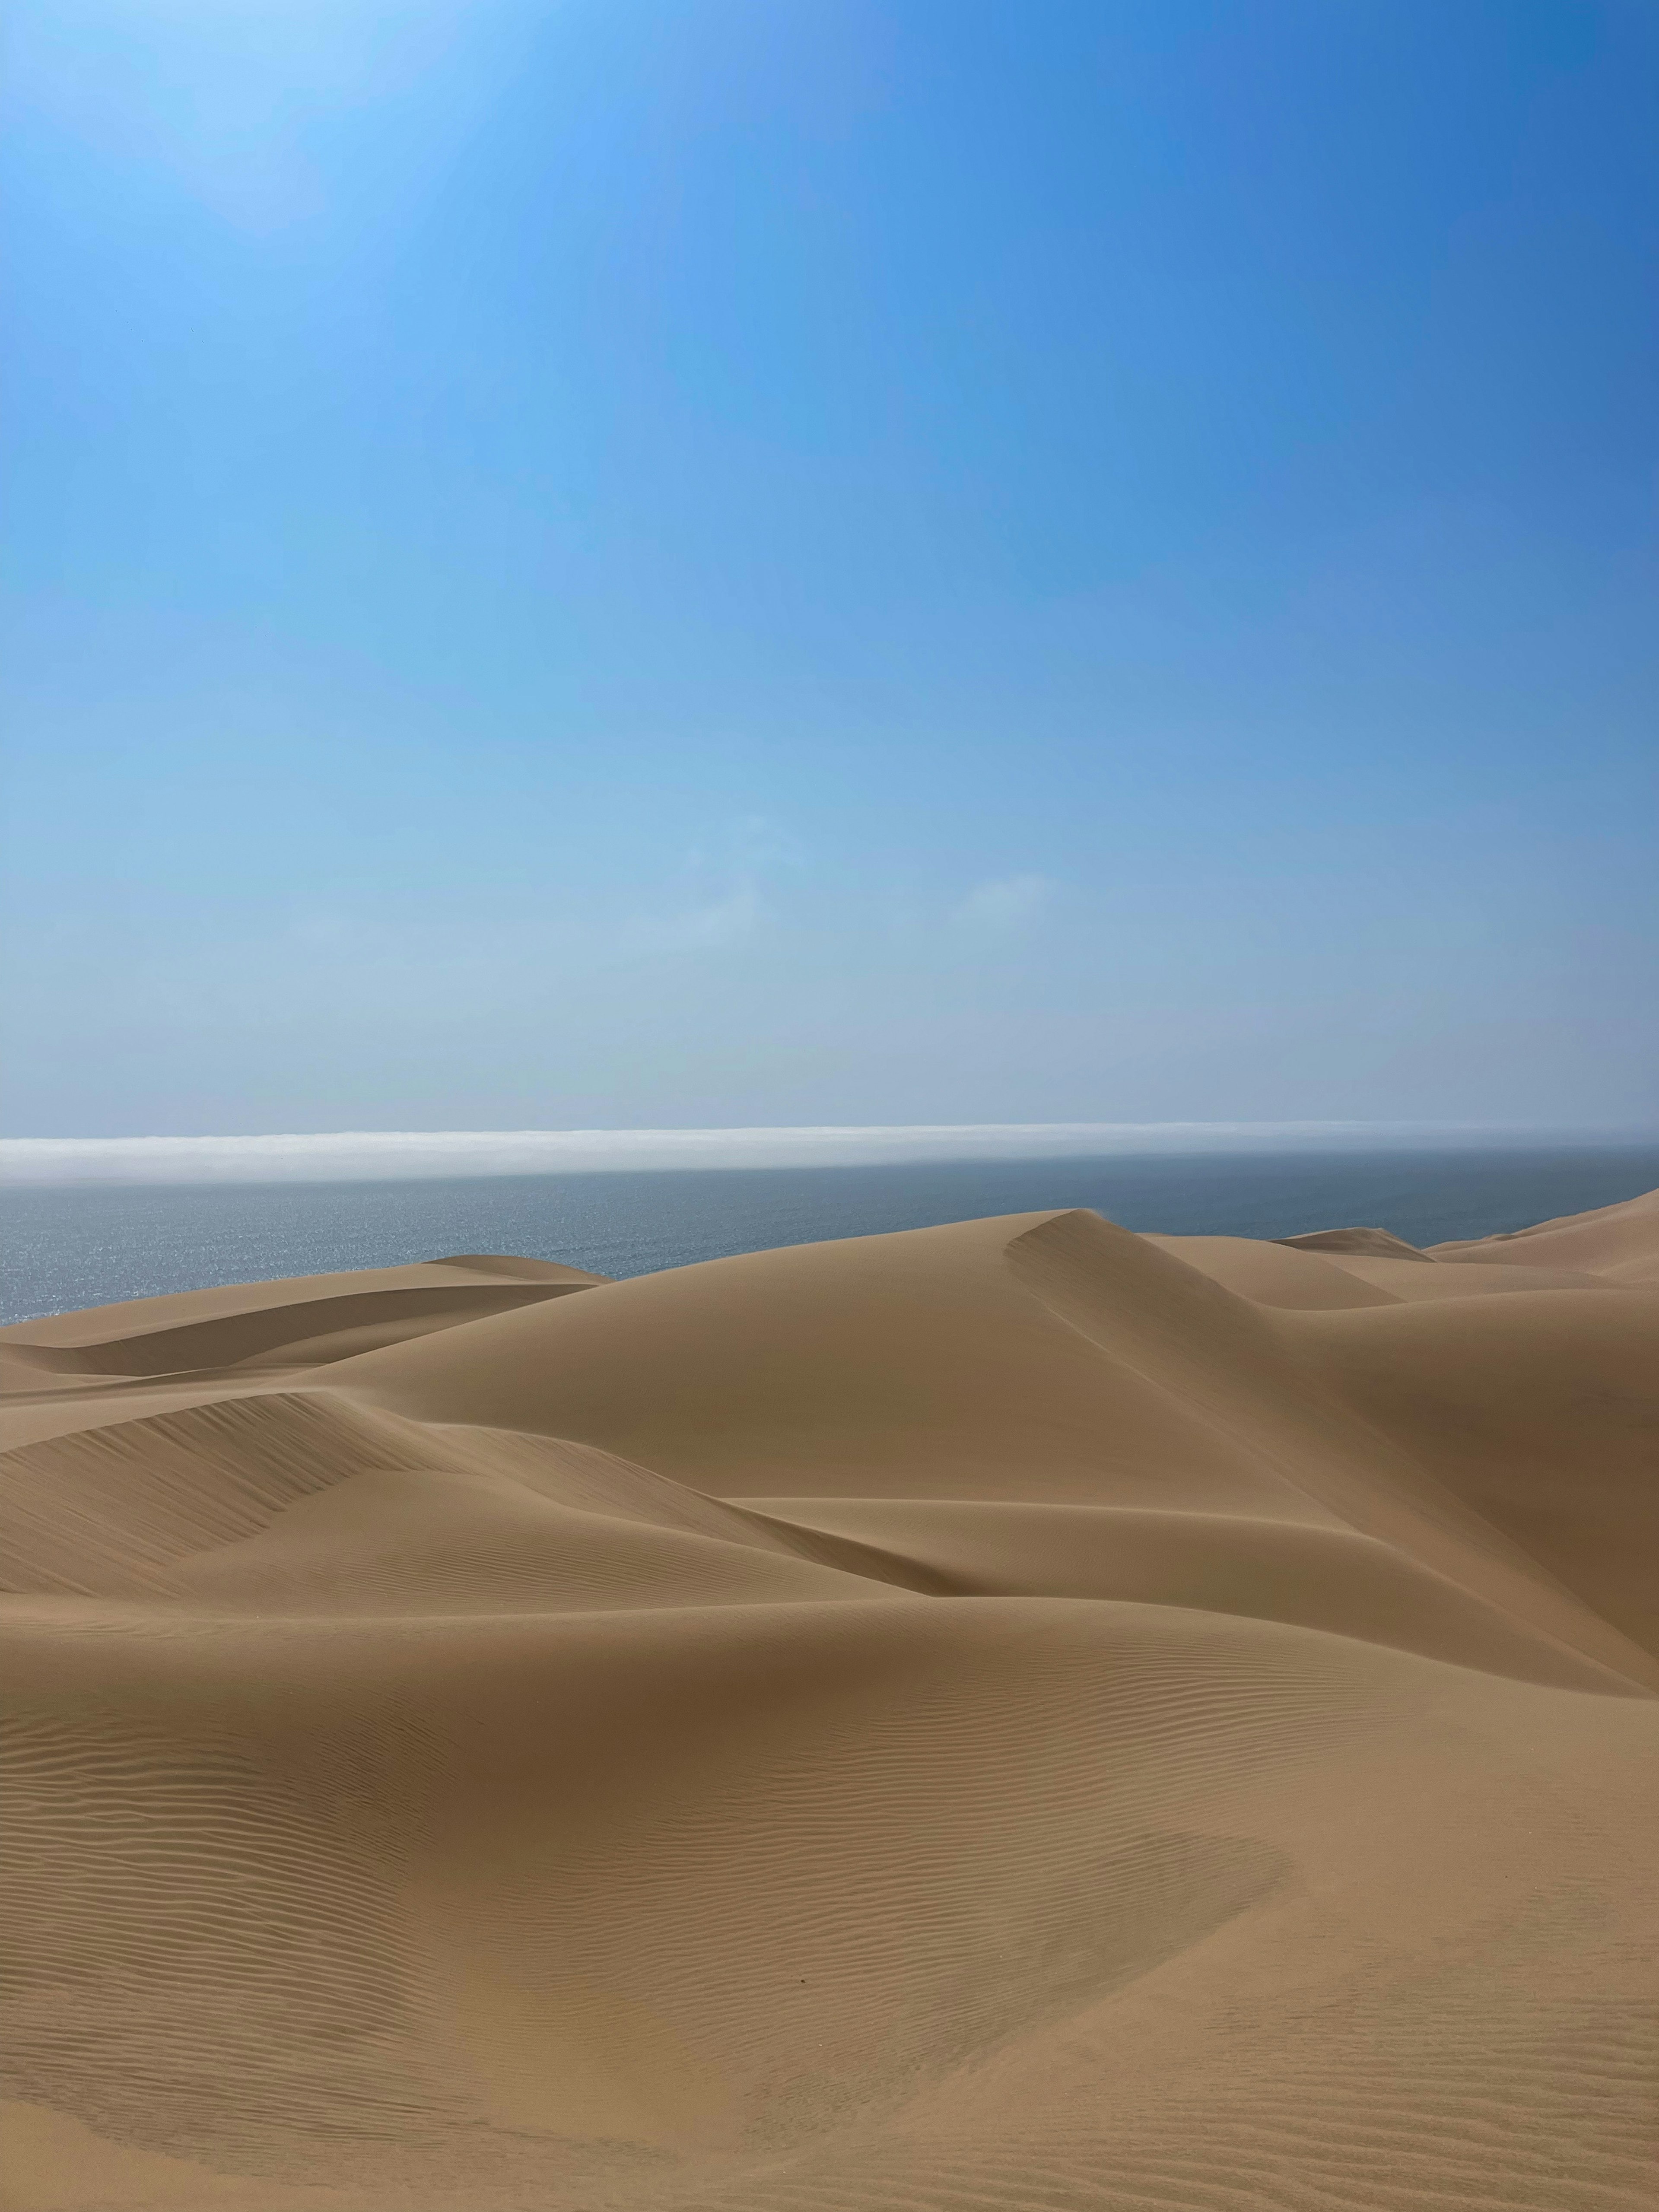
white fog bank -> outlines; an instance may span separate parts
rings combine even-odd
[[[295,1135],[0,1139],[0,1184],[302,1182],[703,1168],[769,1168],[1123,1155],[1639,1141],[1652,1133],[1481,1127],[1449,1124],[1308,1121],[1096,1123],[425,1133],[363,1132]]]

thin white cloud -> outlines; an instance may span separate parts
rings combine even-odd
[[[1058,886],[1051,879],[1038,874],[1026,873],[980,883],[955,911],[955,920],[964,924],[1001,933],[1012,932],[1028,924],[1052,902]]]
[[[723,949],[740,943],[754,933],[761,915],[761,901],[753,885],[744,884],[721,896],[663,915],[636,917],[623,931],[623,945],[629,951],[647,953],[672,953]]]
[[[305,1182],[664,1169],[850,1165],[907,1162],[1076,1158],[1289,1150],[1330,1150],[1534,1139],[1540,1133],[1452,1125],[1304,1121],[768,1127],[722,1129],[403,1133],[368,1132],[293,1135],[0,1139],[0,1185]]]
[[[743,866],[757,871],[800,866],[805,858],[805,850],[798,839],[777,822],[763,814],[748,814],[735,818],[729,826],[728,837],[732,849]]]

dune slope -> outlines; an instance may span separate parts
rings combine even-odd
[[[216,2206],[511,2212],[514,2207],[1640,2207],[1659,2189],[1659,1900],[1650,1840],[1659,1813],[1659,1209],[1540,1237],[1540,1259],[1387,1251],[1362,1236],[1285,1245],[1133,1237],[1089,1214],[1035,1215],[749,1256],[617,1284],[493,1255],[108,1310],[1,1331],[0,1609],[6,1905],[0,2203],[26,2212]]]

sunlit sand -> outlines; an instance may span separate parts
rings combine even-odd
[[[167,2208],[823,2208],[1646,2207],[1658,2191],[1653,2028],[1659,1868],[1659,1194],[1516,1236],[1419,1253],[1364,1229],[1281,1243],[1134,1237],[1085,1212],[1030,1215],[752,1255],[617,1282],[494,1255],[142,1301],[3,1330],[6,1916],[2,2203],[16,2212],[167,2212]]]

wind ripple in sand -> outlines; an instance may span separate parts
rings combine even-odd
[[[158,1300],[0,1331],[10,1389],[0,1505],[8,1919],[4,2203],[23,2212],[154,2208],[874,2207],[1638,2207],[1655,2195],[1659,1481],[1659,1210],[1650,1200],[1484,1247],[1417,1255],[1362,1231],[1284,1246],[1129,1237],[1089,1215],[1031,1216],[745,1257],[617,1284],[495,1257]]]

